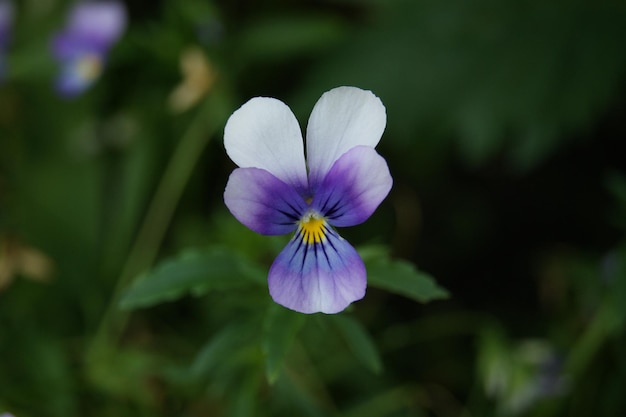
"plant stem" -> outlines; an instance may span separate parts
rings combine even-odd
[[[179,142],[167,166],[159,183],[117,282],[110,301],[91,346],[94,351],[118,339],[125,326],[129,313],[119,309],[118,304],[122,292],[144,271],[154,263],[164,237],[183,192],[204,149],[219,127],[223,125],[229,106],[223,91],[213,91],[204,101]]]

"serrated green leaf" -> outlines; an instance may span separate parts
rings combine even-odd
[[[375,344],[371,337],[365,328],[361,323],[349,316],[343,315],[330,316],[331,320],[339,332],[341,336],[345,341],[358,360],[370,370],[375,373],[379,373],[382,369],[382,362]]]
[[[417,270],[413,264],[404,260],[395,259],[391,259],[384,248],[377,246],[359,248],[359,252],[363,258],[366,266],[369,285],[395,293],[415,300],[424,303],[432,300],[448,298],[449,294],[446,290],[439,286],[432,277],[427,274]]]
[[[265,319],[263,336],[262,347],[266,360],[266,373],[268,381],[271,383],[275,382],[282,368],[285,358],[289,351],[299,331],[305,322],[306,316],[300,313],[295,312],[276,305],[272,305],[269,310]]]
[[[139,279],[122,297],[119,304],[122,309],[130,309],[150,306],[161,302],[175,300],[189,293],[199,297],[212,290],[222,290],[247,287],[247,286],[265,283],[265,274],[236,253],[222,248],[212,248],[207,250],[195,250],[186,252],[177,258],[165,261]]]

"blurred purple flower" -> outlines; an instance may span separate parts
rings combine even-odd
[[[13,3],[7,0],[0,0],[0,79],[3,78],[6,68],[5,60],[6,50],[7,49],[11,32],[14,14]]]
[[[333,226],[340,227],[357,225],[368,219],[392,188],[392,179],[386,162],[375,150],[386,125],[386,112],[381,100],[371,92],[352,87],[338,87],[323,94],[314,107],[307,126],[306,163],[302,135],[296,118],[287,106],[279,100],[265,97],[254,97],[232,114],[225,127],[224,142],[227,153],[239,167],[231,173],[224,195],[225,203],[235,218],[253,231],[267,235],[296,233],[271,266],[268,279],[269,291],[274,301],[288,308],[305,313],[337,313],[364,296],[366,287],[366,272],[364,264],[357,251],[334,230]]]
[[[70,97],[79,95],[91,86],[99,77],[102,72],[109,49],[119,39],[126,27],[127,21],[126,9],[122,3],[114,0],[90,1],[79,3],[71,10],[66,27],[53,38],[52,49],[53,54],[60,64],[60,71],[56,84],[57,91],[63,96]]]

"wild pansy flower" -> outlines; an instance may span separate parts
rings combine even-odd
[[[126,11],[122,3],[115,1],[89,1],[79,3],[71,10],[66,27],[53,38],[52,49],[53,53],[60,65],[60,71],[56,84],[57,91],[62,95],[69,97],[79,95],[92,85],[99,77],[102,72],[109,49],[120,37],[126,26]]]
[[[386,162],[374,149],[381,137],[386,124],[385,108],[379,98],[370,92],[353,87],[339,87],[325,93],[317,102],[308,121],[306,136],[306,163],[302,134],[295,116],[283,102],[273,98],[257,97],[250,100],[232,114],[225,127],[224,142],[228,155],[239,167],[231,173],[224,194],[225,203],[235,218],[253,231],[267,235],[287,234],[295,231],[294,236],[272,264],[268,278],[269,291],[274,301],[288,308],[305,313],[337,313],[365,295],[366,273],[364,264],[357,251],[334,230],[333,226],[340,227],[357,225],[368,219],[392,188],[392,179]]]
[[[5,0],[0,0],[0,79],[3,79],[6,69],[6,50],[8,46],[14,15],[14,11],[12,2]]]

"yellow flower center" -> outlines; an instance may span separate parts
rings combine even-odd
[[[98,55],[94,54],[89,54],[80,58],[76,64],[77,66],[77,71],[81,78],[87,80],[93,80],[99,77],[102,70],[102,60]]]
[[[308,244],[321,243],[326,240],[326,220],[321,216],[315,213],[310,213],[303,216],[299,223],[299,232],[304,242]]]

